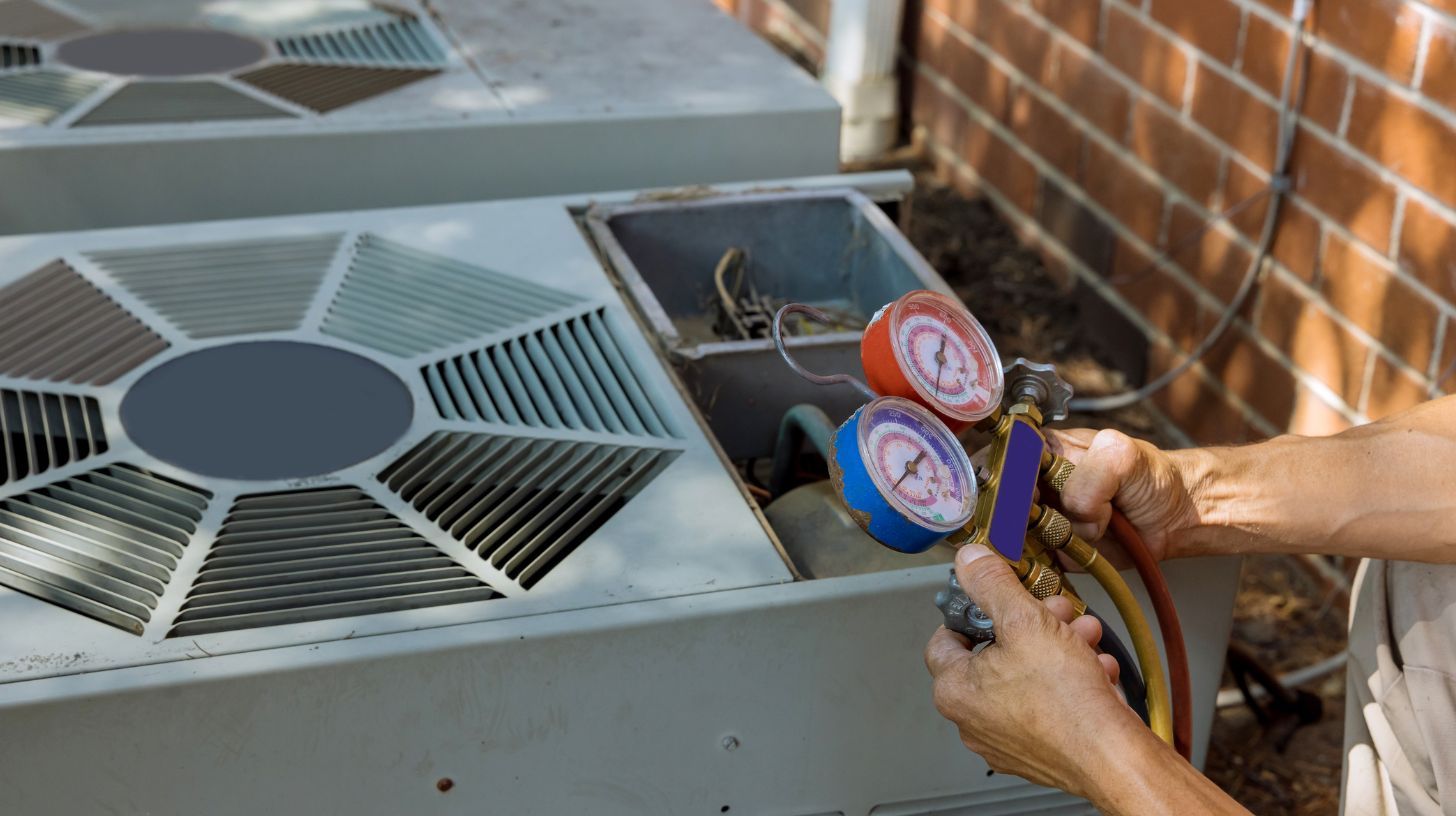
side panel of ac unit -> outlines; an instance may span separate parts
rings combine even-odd
[[[768,816],[1093,812],[1085,803],[988,771],[933,709],[920,652],[937,619],[929,597],[944,580],[944,567],[757,588],[212,658],[178,666],[140,668],[0,686],[0,786],[10,813],[253,814],[257,813],[382,814],[757,814]],[[1193,654],[1196,746],[1206,742],[1239,564],[1232,558],[1168,564]],[[1083,581],[1084,594],[1094,607],[1111,608],[1105,596]],[[1046,678],[1045,694],[1057,694],[1055,677]]]
[[[11,189],[30,191],[25,195],[0,197],[0,235],[87,229],[114,226],[447,203],[557,194],[828,175],[838,170],[834,149],[838,126],[838,110],[775,111],[715,117],[682,116],[501,122],[489,125],[343,130],[332,133],[258,133],[201,140],[118,141],[0,150],[0,175]]]

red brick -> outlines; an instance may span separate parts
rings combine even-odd
[[[1215,145],[1194,132],[1182,122],[1144,100],[1138,100],[1134,105],[1128,144],[1134,154],[1194,200],[1209,207],[1217,188],[1222,154]]]
[[[1089,196],[1145,241],[1151,243],[1155,240],[1160,224],[1163,206],[1163,192],[1156,184],[1143,178],[1125,160],[1096,143],[1088,141],[1088,160],[1083,169],[1083,187]]]
[[[1075,124],[1039,99],[1023,85],[1017,93],[1011,109],[1010,126],[1018,138],[1058,169],[1069,176],[1075,176],[1081,152],[1081,133]]]
[[[1443,345],[1435,375],[1437,386],[1447,394],[1456,393],[1456,318],[1447,320]]]
[[[1321,266],[1323,294],[1332,306],[1416,369],[1425,370],[1433,353],[1436,329],[1441,319],[1436,304],[1417,292],[1406,282],[1392,273],[1383,260],[1332,233],[1326,236]]]
[[[1153,397],[1153,402],[1196,442],[1204,445],[1242,443],[1262,438],[1262,434],[1252,427],[1239,409],[1232,406],[1223,395],[1206,382],[1194,367],[1177,377],[1165,388]],[[1182,357],[1177,357],[1164,347],[1155,345],[1149,351],[1149,378],[1170,369]]]
[[[1388,251],[1396,197],[1394,189],[1348,155],[1307,130],[1301,129],[1290,161],[1295,191],[1317,209],[1335,221],[1342,224],[1363,241],[1382,252]]]
[[[1407,409],[1428,400],[1430,395],[1425,383],[1409,372],[1392,364],[1383,357],[1376,357],[1365,413],[1374,421]]]
[[[1241,66],[1242,73],[1277,99],[1281,93],[1290,42],[1289,26],[1280,27],[1258,15],[1251,14],[1248,20]],[[1308,73],[1301,112],[1303,116],[1332,131],[1337,130],[1341,116],[1349,79],[1347,70],[1335,59],[1325,54],[1304,52],[1296,68],[1301,70],[1307,62]],[[1296,85],[1291,87],[1291,93],[1298,89]]]
[[[1116,139],[1121,139],[1127,127],[1130,93],[1103,67],[1058,43],[1046,84],[1048,89],[1096,127]]]
[[[1010,80],[1006,74],[967,45],[932,17],[927,16],[922,20],[915,49],[916,58],[921,62],[950,81],[966,97],[999,121],[1004,121],[1009,110],[1010,94]]]
[[[1182,108],[1190,63],[1187,53],[1181,46],[1143,23],[1117,6],[1109,6],[1107,30],[1103,50],[1104,57],[1117,69],[1176,108]]]
[[[969,123],[969,115],[961,104],[950,97],[922,75],[915,73],[910,98],[910,112],[912,123],[926,125],[933,143],[953,149],[961,143]]]
[[[1297,388],[1294,409],[1287,427],[1289,432],[1306,436],[1326,436],[1339,433],[1352,427],[1352,423],[1341,413],[1329,405],[1306,386],[1300,384]]]
[[[1044,81],[1051,62],[1052,36],[1033,20],[1034,15],[1019,4],[1013,5],[1005,0],[980,0],[980,13],[976,21],[975,36],[1034,81]]]
[[[1187,0],[1152,0],[1150,12],[1153,18],[1208,55],[1227,65],[1232,64],[1236,55],[1241,19],[1240,8],[1228,0],[1200,0],[1194,3]]]
[[[1277,427],[1287,423],[1294,407],[1296,382],[1293,374],[1283,363],[1268,353],[1238,328],[1232,328],[1216,343],[1203,360],[1204,366],[1228,391],[1237,396],[1264,418]]]
[[[1344,327],[1322,306],[1310,300],[1308,293],[1289,284],[1281,276],[1268,277],[1262,286],[1255,324],[1259,333],[1287,355],[1296,366],[1319,380],[1350,405],[1358,403],[1371,350],[1367,342]]]
[[[1401,96],[1363,80],[1357,80],[1347,137],[1352,145],[1418,186],[1432,193],[1448,204],[1456,203],[1456,173],[1451,172],[1452,147],[1456,144],[1456,131],[1440,119]]]
[[[1320,245],[1320,223],[1318,218],[1297,202],[1287,197],[1282,200],[1271,249],[1272,257],[1306,282],[1313,282]],[[1237,162],[1229,161],[1223,192],[1223,207],[1228,210],[1256,195],[1268,185],[1267,177],[1259,177]],[[1266,194],[1230,217],[1232,225],[1252,242],[1258,242],[1269,203],[1270,197]]]
[[[925,8],[934,9],[949,19],[965,33],[969,34],[977,31],[983,12],[982,7],[993,0],[924,0]]]
[[[1094,44],[1097,36],[1100,1],[1096,0],[1031,0],[1032,6],[1051,23],[1076,39],[1090,46]]]
[[[1272,167],[1276,151],[1278,123],[1276,110],[1206,65],[1199,65],[1196,70],[1192,110],[1193,119],[1266,171]]]
[[[1253,255],[1217,225],[1205,229],[1206,216],[1180,204],[1175,206],[1169,225],[1167,246],[1173,260],[1212,295],[1224,303],[1231,301],[1248,270]]]
[[[1291,26],[1287,20],[1282,27],[1257,14],[1250,14],[1247,21],[1241,67],[1241,72],[1270,94],[1278,96],[1282,82],[1291,39],[1288,32]]]
[[[756,0],[742,3],[743,10],[740,16],[749,28],[762,33],[769,40],[804,63],[815,66],[822,66],[824,58],[823,39],[800,16],[786,5]]]
[[[1115,247],[1111,274],[1106,281],[1152,325],[1164,333],[1182,350],[1189,351],[1200,342],[1212,327],[1216,318],[1183,283],[1153,263],[1153,259],[1133,244],[1121,238]]]
[[[1426,96],[1450,109],[1456,110],[1456,28],[1432,21],[1432,30],[1420,90]]]
[[[1315,34],[1372,66],[1385,72],[1401,83],[1408,83],[1413,72],[1421,25],[1421,14],[1415,5],[1399,0],[1318,0],[1314,5]]]
[[[959,153],[966,162],[972,166],[983,179],[1009,199],[1011,203],[1024,213],[1031,214],[1034,205],[1038,176],[1034,166],[1008,143],[993,133],[973,123],[968,128]]]
[[[1439,214],[1421,202],[1408,198],[1405,205],[1400,237],[1399,260],[1408,267],[1414,276],[1451,304],[1456,305],[1456,223]]]
[[[1446,341],[1441,344],[1440,364],[1436,368],[1436,387],[1447,393],[1456,393],[1456,317],[1446,321]]]

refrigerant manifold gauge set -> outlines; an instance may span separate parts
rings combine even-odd
[[[1160,572],[1145,551],[1128,524],[1115,524],[1149,590],[1169,653],[1173,687],[1171,698],[1151,629],[1125,582],[1093,546],[1072,534],[1070,521],[1051,506],[1074,467],[1050,449],[1042,423],[1065,418],[1072,391],[1051,366],[1018,358],[1005,367],[988,333],[959,300],[938,292],[917,289],[882,307],[867,324],[859,344],[865,382],[845,373],[822,375],[806,370],[792,357],[783,331],[785,317],[796,314],[827,323],[831,317],[811,305],[790,303],[774,316],[774,339],[782,357],[801,377],[823,385],[851,385],[868,398],[833,434],[828,465],[832,484],[855,522],[880,544],[903,553],[921,553],[942,542],[957,546],[975,542],[992,548],[1010,564],[1025,587],[1038,599],[1064,595],[1078,613],[1090,613],[1060,568],[1054,553],[1063,553],[1093,576],[1110,596],[1133,636],[1136,663],[1108,627],[1103,648],[1124,663],[1124,692],[1157,733],[1186,753],[1190,737],[1186,660],[1179,627]],[[953,579],[936,600],[948,627],[976,643],[994,642],[994,625]],[[957,434],[970,427],[990,434],[992,440],[976,467]]]

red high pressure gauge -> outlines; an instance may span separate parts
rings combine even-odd
[[[870,387],[879,394],[904,397],[926,406],[954,431],[992,415],[1001,404],[1004,381],[1000,358],[987,332],[957,300],[943,294],[919,289],[906,294],[878,311],[865,330],[861,345],[862,364]]]

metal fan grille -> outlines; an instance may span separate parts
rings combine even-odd
[[[239,79],[263,91],[320,113],[326,113],[393,90],[437,74],[437,70],[385,68],[324,65],[279,64],[240,74]]]
[[[406,16],[378,24],[349,27],[276,39],[275,45],[280,55],[291,60],[337,64],[342,62],[381,67],[440,67],[446,57],[429,34],[416,18]]]
[[[649,375],[601,302],[367,234],[316,233],[200,243],[86,247],[74,267],[60,259],[0,288],[0,311],[13,318],[0,326],[0,376],[111,384],[124,375],[124,388],[41,388],[0,380],[0,485],[27,492],[1,499],[0,583],[131,632],[194,636],[468,603],[527,592],[627,506],[683,450]],[[398,393],[406,410],[375,447],[326,463],[260,475],[228,468],[299,427],[313,427],[296,404],[306,385],[329,381],[341,364],[304,360],[322,350],[368,361]],[[319,421],[356,441],[358,418],[379,412],[381,385],[324,386],[344,400]],[[284,451],[323,451],[327,434],[317,429],[287,438]],[[247,400],[226,390],[261,372],[241,387],[259,399],[236,414],[227,412]],[[257,363],[266,347],[291,345],[286,360]],[[190,542],[206,550],[187,559],[181,582],[171,578]],[[131,464],[100,467],[85,460],[102,452]],[[221,439],[212,459],[187,457]],[[222,494],[162,478],[174,474]],[[238,497],[239,481],[252,481],[254,491]],[[432,395],[440,411],[418,410]],[[49,486],[33,476],[57,470]]]
[[[617,511],[677,455],[672,451],[589,443],[442,432],[434,434],[380,474],[379,480],[434,523],[526,588],[534,584]]]
[[[0,485],[31,476],[107,451],[107,442],[98,402],[92,397],[5,389],[0,389],[0,465]]]
[[[0,584],[141,635],[211,496],[209,492],[125,464],[105,467],[0,502]]]
[[[399,356],[409,356],[461,343],[582,302],[579,297],[366,234],[359,238],[348,273],[322,325],[322,332]]]
[[[0,74],[0,117],[39,124],[49,122],[100,88],[103,83],[95,78],[47,70]]]
[[[41,61],[40,51],[37,47],[28,45],[0,43],[0,69],[18,68],[39,65]]]
[[[208,121],[290,117],[294,115],[252,97],[212,81],[148,81],[126,85],[75,122],[75,126],[96,126],[188,121]]]
[[[253,495],[239,498],[233,506],[169,635],[175,637],[487,600],[497,596],[493,589],[451,560],[357,488],[329,489]]]
[[[242,4],[167,4],[67,3],[65,13],[37,0],[0,0],[0,116],[34,124],[47,124],[76,107],[89,94],[106,83],[94,72],[113,74],[119,88],[111,97],[67,126],[87,127],[185,122],[220,122],[306,116],[301,107],[323,115],[442,73],[450,66],[446,46],[416,14],[397,9],[364,5],[352,10],[320,4],[283,13]],[[80,39],[158,36],[167,31],[199,37],[207,35],[248,39],[256,50],[255,59],[207,61],[219,55],[216,48],[159,45],[145,50],[145,70],[108,62],[126,50],[98,51]],[[205,59],[195,70],[155,68],[197,56]],[[205,80],[203,74],[244,82],[260,93],[239,92],[226,81]],[[145,79],[134,75],[191,77],[191,82]],[[106,58],[98,63],[84,60],[81,52]],[[84,15],[86,22],[72,18],[66,11]],[[265,53],[264,41],[272,41],[271,53]]]
[[[338,233],[300,237],[184,245],[87,253],[87,257],[193,339],[293,329],[300,326],[338,249],[341,237]]]
[[[101,384],[109,383],[169,346],[166,342],[62,261],[55,261],[0,290],[0,313],[8,317],[0,329],[0,374],[35,379]]]
[[[52,39],[61,38],[87,30],[85,25],[67,15],[32,0],[4,0],[0,5],[0,35],[32,39]]]
[[[665,437],[671,435],[662,418],[658,415],[611,333],[601,309],[486,348],[423,367],[422,372],[441,418]]]

